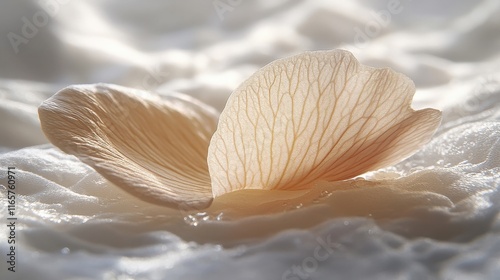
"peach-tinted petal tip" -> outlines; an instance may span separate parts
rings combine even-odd
[[[39,114],[43,131],[51,142],[65,152],[74,155],[93,168],[118,187],[144,200],[164,206],[187,209],[208,207],[212,200],[212,196],[206,159],[209,140],[215,128],[217,117],[213,110],[185,96],[160,97],[146,92],[113,85],[98,84],[72,86],[62,90],[40,105]]]

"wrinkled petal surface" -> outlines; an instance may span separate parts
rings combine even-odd
[[[124,190],[146,201],[170,207],[201,208],[208,206],[212,200],[209,175],[206,160],[209,140],[215,129],[217,116],[212,109],[186,96],[178,95],[163,98],[145,92],[112,85],[100,84],[72,86],[62,90],[46,101],[38,108],[43,131],[51,142],[65,152],[76,156],[81,160],[92,167],[110,181]]]
[[[220,117],[217,130],[213,136],[209,148],[208,161],[214,196],[241,189],[262,189],[293,190],[309,188],[318,181],[334,181],[348,179],[369,171],[393,164],[407,157],[428,141],[440,123],[441,113],[433,108],[415,111],[410,108],[415,89],[413,82],[405,76],[388,69],[377,69],[361,65],[349,52],[340,50],[309,52],[273,62],[259,70],[234,91]]]

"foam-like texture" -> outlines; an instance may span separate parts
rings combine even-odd
[[[128,1],[108,0],[104,1],[66,1],[44,27],[15,53],[7,39],[2,40],[0,62],[0,225],[1,279],[238,279],[497,279],[500,274],[500,71],[498,24],[500,1],[400,1],[400,12],[392,14],[387,25],[376,14],[388,9],[387,1],[244,1],[219,17],[211,1],[156,1],[127,10]],[[413,156],[394,166],[367,174],[361,178],[318,186],[318,191],[284,201],[269,201],[260,208],[251,208],[239,192],[223,199],[240,199],[240,209],[231,209],[221,200],[206,212],[185,212],[157,206],[138,200],[107,181],[86,165],[48,144],[41,132],[36,111],[38,104],[67,84],[106,82],[160,92],[179,91],[199,98],[220,110],[231,90],[257,69],[275,59],[306,50],[344,48],[352,51],[361,63],[378,67],[389,66],[413,79],[417,87],[413,108],[433,107],[443,110],[443,122],[431,141]],[[16,166],[16,235],[17,273],[8,272],[5,257],[8,249],[7,234],[6,171],[8,166]],[[0,3],[0,31],[22,34],[23,16],[30,20],[44,2]],[[379,22],[380,31],[366,27]],[[245,196],[258,196],[262,193],[247,192]]]

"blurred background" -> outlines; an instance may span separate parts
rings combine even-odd
[[[157,1],[105,0],[76,1],[70,0],[28,0],[24,1],[1,1],[0,6],[0,78],[46,83],[59,88],[71,84],[105,82],[152,90],[175,90],[194,95],[221,109],[226,96],[246,77],[262,66],[278,58],[308,50],[343,48],[350,50],[366,63],[378,66],[391,66],[413,78],[419,87],[433,86],[451,81],[449,69],[442,69],[451,62],[462,64],[498,57],[500,20],[499,3],[493,0],[444,1],[378,0],[339,1],[263,0],[179,0]],[[408,56],[419,57],[416,63],[407,63]]]

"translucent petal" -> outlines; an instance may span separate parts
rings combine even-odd
[[[43,131],[51,142],[65,152],[76,156],[81,160],[92,167],[110,181],[124,190],[146,201],[170,207],[201,208],[208,206],[212,200],[210,182],[206,160],[209,140],[215,129],[217,116],[212,109],[185,96],[179,95],[162,98],[145,92],[113,85],[99,84],[73,86],[65,88],[43,103],[39,108],[39,115]]]
[[[330,51],[310,52],[272,62],[254,74],[233,93],[220,117],[218,127],[212,138],[209,148],[208,161],[214,196],[241,189],[283,189],[293,190],[309,188],[318,181],[334,181],[348,179],[369,171],[393,164],[407,157],[428,141],[440,123],[441,112],[431,109],[415,111],[410,108],[415,88],[413,82],[405,76],[388,69],[377,69],[360,65],[350,52],[339,50]]]

